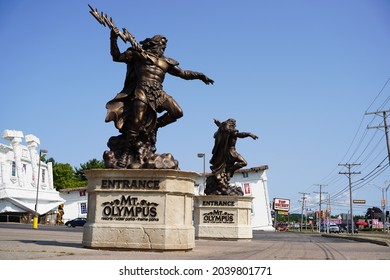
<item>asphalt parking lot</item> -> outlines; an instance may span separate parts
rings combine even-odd
[[[0,260],[109,260],[128,259],[182,260],[308,260],[390,260],[390,249],[389,245],[390,235],[384,235],[368,236],[361,234],[357,236],[348,236],[339,234],[327,235],[315,233],[285,232],[268,232],[254,231],[252,240],[235,241],[213,240],[196,240],[194,249],[187,251],[146,251],[102,250],[90,249],[82,247],[82,228],[68,228],[64,226],[41,226],[37,229],[32,229],[30,225],[13,224],[9,225],[0,224]]]

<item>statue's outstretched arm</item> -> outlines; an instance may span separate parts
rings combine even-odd
[[[255,135],[251,133],[247,132],[239,132],[235,135],[239,138],[243,138],[250,137],[255,140],[258,139],[258,136]]]
[[[175,65],[170,68],[168,72],[172,75],[179,77],[186,80],[192,80],[196,79],[201,80],[206,84],[212,84],[215,82],[214,81],[201,72],[197,72],[188,70],[183,70],[177,65]]]

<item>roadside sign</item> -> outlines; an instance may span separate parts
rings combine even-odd
[[[353,200],[353,203],[356,204],[366,204],[366,200]]]
[[[274,198],[273,207],[274,210],[289,211],[290,207],[290,200],[288,199]]]

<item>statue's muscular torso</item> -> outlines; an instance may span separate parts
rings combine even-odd
[[[145,61],[140,61],[140,63],[137,63],[136,61],[134,69],[137,77],[138,82],[145,82],[154,83],[162,85],[165,78],[165,74],[166,74],[170,66],[164,57],[158,58],[153,56]]]

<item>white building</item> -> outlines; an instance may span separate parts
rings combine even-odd
[[[255,230],[274,231],[271,214],[266,172],[269,166],[265,166],[255,167],[247,169],[241,169],[235,172],[229,183],[238,187],[241,187],[245,196],[253,196],[254,198],[252,202],[252,228]],[[205,178],[203,175],[196,180],[195,195],[203,195]],[[206,174],[207,176],[211,174]]]
[[[53,186],[53,175],[51,163],[39,162],[39,150],[36,149],[40,144],[40,140],[35,136],[31,134],[24,136],[22,131],[10,130],[5,130],[2,135],[5,140],[9,142],[9,145],[0,143],[0,214],[2,217],[15,215],[20,217],[25,214],[35,214],[36,201],[38,196],[37,210],[38,214],[42,215],[52,210],[56,210],[58,206],[63,200]],[[38,168],[40,172],[39,179],[39,188],[37,191],[38,179]],[[24,138],[26,145],[21,144]]]

